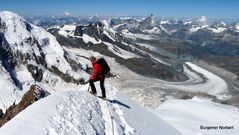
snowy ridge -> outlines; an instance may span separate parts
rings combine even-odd
[[[190,27],[189,31],[192,33],[196,32],[201,29],[208,28],[210,26],[206,25],[200,25],[202,26],[193,25],[191,29]]]
[[[84,35],[81,37],[85,43],[89,43],[90,42],[94,44],[98,44],[102,42],[103,41],[98,41],[94,38],[86,34],[82,34]],[[79,37],[78,35],[77,37]]]
[[[6,135],[14,135],[12,134],[24,135],[28,134],[41,135],[45,134],[52,135],[76,134],[79,135],[89,134],[112,135],[113,133],[119,135],[143,134],[152,135],[158,134],[159,132],[165,135],[180,135],[180,133],[155,115],[138,106],[119,92],[115,91],[116,89],[108,85],[106,89],[111,89],[107,94],[109,98],[107,102],[93,96],[87,92],[83,92],[87,87],[83,87],[78,91],[71,91],[59,92],[51,95],[35,103],[26,109],[5,125],[0,129],[0,133]],[[111,114],[113,118],[113,122],[114,126],[112,126],[111,121]],[[31,116],[34,116],[34,119],[30,119]],[[139,123],[139,121],[144,121],[143,123]],[[96,86],[99,88],[99,85]]]
[[[226,30],[228,28],[219,27],[215,27],[217,28],[207,28],[210,30],[215,33],[220,33]]]
[[[110,26],[106,20],[104,20],[104,21],[90,25],[85,26],[76,26],[76,30],[75,28],[72,32],[72,27],[65,27],[67,26],[59,27],[60,26],[54,27],[59,30],[58,32],[59,34],[64,36],[65,37],[72,37],[81,38],[85,44],[86,43],[101,44],[101,43],[106,45],[107,47],[108,45],[108,50],[112,52],[118,56],[123,58],[126,59],[138,57],[140,57],[139,55],[133,52],[128,50],[123,47],[116,45],[119,44],[124,45],[132,49],[133,50],[137,49],[137,51],[143,52],[132,45],[128,45],[130,44],[124,42],[124,37],[122,36],[114,30]],[[64,35],[67,33],[61,32],[63,28],[65,32],[66,31],[68,31],[68,35]],[[74,35],[70,35],[69,33],[75,33]],[[88,33],[88,32],[92,35],[90,37]],[[84,30],[86,29],[89,30],[89,31]]]
[[[95,37],[92,37],[92,36],[85,33],[82,34],[84,35],[78,36],[80,35],[75,35],[76,28],[79,26],[75,25],[62,25],[64,26],[59,26],[53,27],[51,28],[55,28],[59,30],[58,33],[63,36],[66,37],[71,37],[82,38],[85,43],[89,43],[90,42],[94,44],[98,44],[102,43],[102,39],[99,39]],[[96,27],[98,34],[103,34],[105,35],[113,41],[114,41],[118,40],[115,37],[115,33],[116,33],[110,26],[106,20],[104,20],[101,22],[102,26],[96,25]],[[82,26],[85,27],[89,27],[87,26]],[[49,29],[51,29],[50,27]]]
[[[61,26],[53,27],[51,28],[55,28],[59,30],[58,33],[63,36],[66,37],[71,37],[82,38],[85,44],[86,43],[90,43],[97,44],[102,43],[102,41],[97,39],[97,41],[95,38],[88,35],[84,33],[82,36],[75,35],[75,31],[77,26],[75,25],[65,25]]]

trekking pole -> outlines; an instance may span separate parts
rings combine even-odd
[[[90,88],[90,84],[89,84],[87,92],[88,91],[89,93]]]

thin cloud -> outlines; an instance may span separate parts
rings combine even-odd
[[[64,13],[65,16],[71,16],[71,13],[70,13],[66,11]]]

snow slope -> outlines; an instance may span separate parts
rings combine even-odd
[[[30,85],[35,82],[28,67],[30,64],[42,70],[43,74],[42,84],[46,84],[46,89],[47,91],[49,86],[51,91],[53,85],[59,84],[59,83],[63,84],[65,83],[60,77],[53,73],[49,71],[53,66],[63,73],[67,74],[71,76],[76,79],[83,78],[88,78],[88,74],[82,70],[74,71],[69,63],[66,59],[65,51],[61,45],[58,42],[55,37],[48,32],[42,28],[33,25],[20,16],[14,13],[7,11],[0,12],[1,34],[2,35],[1,39],[4,43],[0,48],[7,52],[6,56],[2,55],[3,59],[0,60],[0,87],[1,85],[0,94],[0,108],[4,113],[7,108],[14,103],[18,103],[26,91],[29,90]],[[14,68],[10,70],[6,66],[11,61],[16,61],[14,64]],[[19,88],[13,81],[13,77],[17,78],[15,80],[19,81]],[[72,28],[69,25],[66,29]],[[48,84],[44,83],[47,82]]]
[[[5,110],[15,102],[19,102],[26,91],[30,86],[26,84],[25,84],[22,86],[26,89],[20,91],[19,88],[17,88],[11,79],[10,75],[9,74],[3,67],[1,63],[0,61],[0,63],[0,95],[0,110],[1,108],[4,113],[5,111]]]
[[[126,51],[118,47],[117,46],[107,42],[104,42],[105,45],[107,45],[109,50],[120,57],[125,58],[123,59],[135,58],[136,57],[140,57],[138,55],[128,51]]]
[[[58,33],[63,36],[66,37],[70,36],[74,36],[74,30],[76,29],[76,25],[63,25],[62,28],[58,27],[57,28],[59,29]]]
[[[185,135],[238,135],[239,133],[239,112],[238,108],[230,106],[214,103],[211,101],[206,99],[202,99],[195,97],[193,99],[189,100],[174,100],[168,101],[159,106],[158,108],[153,111],[156,114],[161,118],[168,122],[180,131]],[[202,128],[201,130],[200,126],[206,127],[207,126],[213,126],[219,128],[217,129],[209,129],[209,130]],[[233,127],[233,129],[220,129],[220,127],[218,126],[226,127],[224,126]]]
[[[87,86],[82,87],[79,91],[71,91],[59,92],[51,95],[35,103],[23,111],[10,121],[1,128],[0,129],[0,134],[9,135],[24,135],[28,134],[41,135],[64,135],[66,134],[71,135],[75,134],[80,135],[91,135],[95,134],[104,135],[113,135],[111,134],[120,135],[131,135],[135,134],[152,135],[160,134],[169,135],[177,135],[182,134],[152,113],[144,109],[135,103],[130,100],[125,96],[109,85],[107,85],[108,92],[107,94],[109,99],[107,102],[90,94],[86,92]],[[97,88],[99,88],[99,84],[97,84]]]
[[[40,56],[40,52],[42,52],[43,51],[45,55],[45,59],[49,68],[52,66],[58,67],[65,74],[67,70],[71,70],[71,68],[69,64],[64,57],[64,51],[62,47],[57,41],[55,37],[42,28],[33,25],[29,23],[23,18],[11,12],[5,11],[1,12],[0,13],[0,17],[6,28],[4,32],[4,35],[7,41],[10,45],[10,46],[15,53],[18,51],[25,53],[34,53],[38,56]],[[32,43],[32,44],[24,42],[30,38],[32,39],[36,39],[42,49],[38,48],[36,43]]]
[[[138,33],[134,34],[130,32],[130,31],[126,29],[127,30],[123,30],[122,33],[125,37],[130,38],[136,40],[138,37],[138,39],[151,40],[155,39],[153,35],[140,34]]]

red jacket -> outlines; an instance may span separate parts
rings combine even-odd
[[[96,60],[92,63],[93,69],[93,73],[91,77],[91,80],[94,81],[100,80],[104,78],[104,75],[102,73],[102,68],[100,64],[96,62],[98,61]]]

